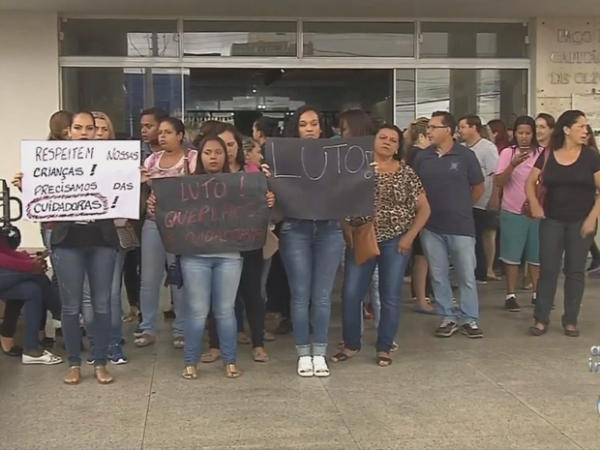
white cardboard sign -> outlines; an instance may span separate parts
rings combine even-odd
[[[43,222],[66,221],[90,221],[116,218],[139,219],[140,179],[140,141],[100,141],[84,140],[82,141],[21,141],[22,198],[24,209],[24,216],[29,220]]]

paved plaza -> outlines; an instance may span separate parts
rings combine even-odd
[[[362,353],[345,363],[331,364],[332,376],[327,379],[302,379],[295,374],[296,364],[292,336],[281,337],[266,347],[272,360],[265,364],[253,363],[249,346],[239,347],[239,364],[244,373],[239,380],[225,379],[221,364],[202,365],[199,381],[182,380],[182,352],[171,347],[167,325],[163,325],[158,344],[154,348],[136,349],[129,340],[125,348],[130,364],[111,368],[117,382],[111,386],[99,386],[92,377],[92,368],[84,367],[82,385],[73,388],[62,384],[67,364],[51,367],[23,367],[17,359],[0,356],[0,449],[80,450],[87,449],[324,449],[600,449],[600,419],[598,411],[600,373],[589,373],[590,346],[600,345],[598,332],[600,280],[589,279],[580,317],[581,338],[575,339],[565,337],[560,326],[562,290],[548,335],[538,338],[527,336],[532,314],[528,291],[519,293],[523,311],[515,314],[503,311],[503,282],[481,287],[481,326],[485,333],[484,340],[470,340],[458,334],[445,341],[432,336],[439,319],[414,313],[410,302],[403,306],[401,328],[398,338],[400,349],[389,368],[377,368],[374,357],[374,335],[368,321]],[[341,336],[340,305],[338,288],[330,335],[330,355]],[[133,330],[128,326],[125,333],[129,338]]]

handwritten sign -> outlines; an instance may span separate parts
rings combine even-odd
[[[140,155],[140,143],[135,141],[21,141],[21,161],[23,201],[26,219],[43,222],[54,221],[84,221],[119,218],[139,219],[140,177],[139,167]]]
[[[276,211],[287,218],[314,220],[333,220],[348,216],[372,215],[374,205],[374,190],[373,169],[370,164],[373,160],[373,136],[360,138],[328,140],[276,138],[267,140],[266,149],[266,160],[271,168],[272,175],[269,179],[269,187],[276,194]]]
[[[267,183],[263,173],[236,173],[232,174],[202,175],[168,178],[153,181],[153,188],[156,198],[156,222],[165,247],[169,253],[178,255],[222,253],[255,250],[264,247],[270,213],[266,203]]]

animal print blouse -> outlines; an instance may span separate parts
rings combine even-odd
[[[391,239],[408,231],[412,225],[416,216],[418,196],[425,191],[419,178],[411,168],[403,164],[396,172],[384,174],[380,173],[375,175],[375,208],[376,214],[375,229],[378,242]],[[370,216],[353,217],[348,220],[351,226],[360,226],[374,219]]]

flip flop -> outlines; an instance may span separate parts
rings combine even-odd
[[[416,305],[413,310],[417,313],[427,315],[438,315],[438,314],[435,308],[431,310],[427,310],[420,307],[421,306]]]

